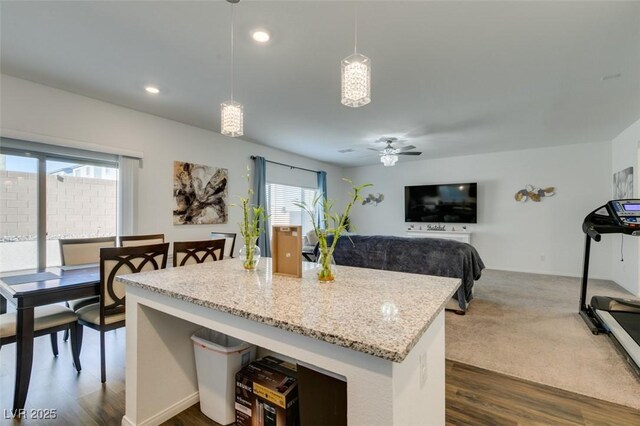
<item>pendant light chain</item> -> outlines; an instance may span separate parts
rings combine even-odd
[[[355,5],[355,14],[354,12],[355,18],[355,25],[354,44],[354,54],[357,54],[357,50],[358,32],[358,22],[357,5]]]
[[[232,2],[231,7],[231,74],[231,99],[233,102],[234,82],[234,27],[234,5]]]
[[[234,39],[235,15],[234,4],[240,0],[227,0],[231,5],[231,34],[230,41],[231,49],[230,72],[230,86],[231,96],[230,100],[222,103],[221,106],[221,133],[226,136],[235,137],[242,136],[244,133],[243,127],[244,121],[243,105],[233,100],[234,86],[234,62],[235,58]]]

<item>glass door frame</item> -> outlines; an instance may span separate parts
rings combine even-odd
[[[12,148],[0,147],[0,154],[37,159],[37,177],[36,181],[37,197],[37,207],[36,244],[37,245],[36,256],[37,261],[36,266],[39,270],[46,268],[46,239],[47,235],[46,226],[46,220],[47,216],[46,211],[46,154],[27,150],[23,150]]]

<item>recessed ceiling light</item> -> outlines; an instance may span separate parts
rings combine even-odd
[[[151,94],[159,94],[160,92],[160,91],[157,87],[153,86],[146,86],[145,89],[145,91]]]
[[[252,33],[252,38],[257,42],[261,43],[265,43],[269,41],[270,39],[270,33],[264,30],[257,30]]]

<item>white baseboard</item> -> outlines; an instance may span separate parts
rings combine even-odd
[[[581,270],[579,273],[571,272],[546,271],[542,270],[537,270],[517,269],[513,268],[491,267],[487,267],[486,270],[493,270],[509,272],[525,273],[541,275],[548,275],[555,276],[568,277],[581,278],[582,276]],[[604,280],[612,281],[610,277],[602,277],[597,275],[593,275],[589,274],[589,279],[593,279]]]
[[[190,407],[199,401],[199,392],[196,392],[162,411],[143,421],[137,424],[132,421],[125,415],[122,419],[122,426],[153,426],[158,425],[166,421]]]

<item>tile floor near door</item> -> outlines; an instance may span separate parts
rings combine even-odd
[[[108,425],[120,425],[125,408],[124,358],[125,330],[107,333],[107,382],[102,386],[99,377],[99,349],[98,334],[86,329],[82,353],[83,371],[76,375],[72,364],[69,344],[60,343],[60,354],[58,358],[52,358],[48,337],[36,339],[33,374],[27,402],[27,409],[56,409],[57,418],[46,422],[30,420],[19,422],[6,418],[4,410],[9,410],[11,406],[15,363],[15,345],[4,346],[0,352],[0,401],[3,412],[0,425],[27,425],[42,424],[75,426]],[[605,402],[460,363],[447,361],[446,375],[447,387],[447,425],[465,425],[568,424],[596,424],[629,425],[640,424],[640,412],[629,408]],[[215,424],[203,415],[197,404],[164,424],[168,425],[196,425]]]

